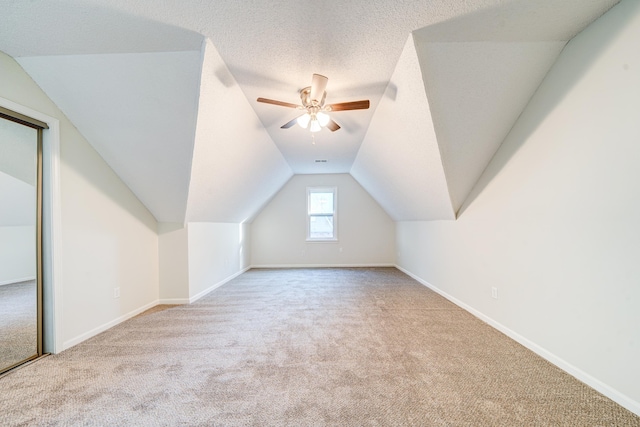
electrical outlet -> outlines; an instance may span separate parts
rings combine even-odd
[[[491,290],[491,294],[492,298],[497,299],[498,299],[498,291],[497,287],[492,287]]]
[[[116,298],[116,299],[120,297],[120,289],[121,288],[118,287],[114,288],[114,298]]]

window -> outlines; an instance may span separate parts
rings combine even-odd
[[[307,231],[307,240],[312,241],[337,241],[337,223],[336,219],[337,191],[337,187],[307,187],[308,212]]]

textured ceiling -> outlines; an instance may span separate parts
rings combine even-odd
[[[565,43],[619,0],[448,0],[260,1],[254,2],[190,0],[157,2],[153,0],[38,0],[26,1],[0,0],[0,50],[14,56],[160,221],[240,221],[251,217],[293,173],[351,172],[394,219],[451,219]],[[371,99],[371,110],[337,112],[332,116],[343,128],[337,132],[321,131],[314,137],[297,126],[284,131],[278,127],[297,115],[295,110],[255,102],[259,96],[297,103],[299,89],[309,85],[312,72],[329,76],[327,102]]]

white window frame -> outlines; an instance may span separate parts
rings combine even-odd
[[[306,241],[311,242],[338,242],[338,191],[337,187],[307,187],[307,218],[306,222],[307,226],[307,236]],[[321,216],[333,216],[333,237],[329,238],[313,238],[309,235],[311,230],[310,223],[312,217],[318,217]],[[330,191],[333,195],[333,214],[312,214],[310,203],[312,193],[329,193]]]

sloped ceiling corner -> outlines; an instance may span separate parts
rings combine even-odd
[[[455,219],[458,211],[568,40],[583,28],[615,4],[618,0],[583,3],[572,1],[560,6],[553,2],[531,2],[515,0],[509,3],[484,7],[415,30],[407,42],[382,100],[376,111],[352,168],[351,173],[395,220],[430,220]]]
[[[211,41],[206,39],[204,50],[197,121],[186,217],[186,222],[229,222],[240,223],[251,219],[274,194],[289,180],[293,172],[263,126]]]
[[[196,115],[200,60],[200,51],[42,56],[16,58],[19,63],[67,116],[71,118],[76,127],[156,218],[160,222],[182,222],[185,214]]]
[[[430,108],[426,96],[419,63],[414,44],[413,37],[409,36],[386,90],[376,110],[364,140],[351,170],[351,175],[361,184],[395,221],[454,219],[454,214],[449,196],[435,132],[431,120]]]
[[[575,34],[615,4],[617,0],[597,2],[568,4],[560,7],[552,2],[536,3],[518,0],[496,7],[489,7],[416,30],[413,34],[427,97],[431,108],[431,117],[437,138],[453,210],[457,213],[483,172],[566,44]]]
[[[454,211],[457,212],[548,71],[564,46],[565,42],[540,42],[508,43],[504,42],[430,43],[422,41],[416,43],[423,77],[432,115]]]

